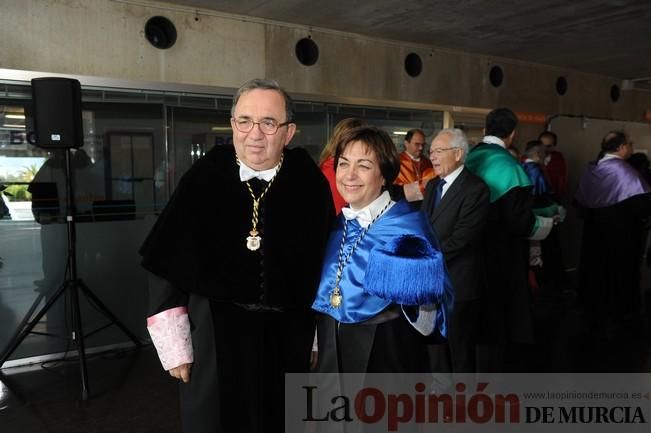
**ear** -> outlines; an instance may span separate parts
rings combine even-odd
[[[456,149],[459,150],[455,152],[455,161],[458,162],[462,161],[464,156],[464,152],[463,149],[459,148]]]
[[[513,143],[515,135],[515,129],[511,134],[504,138],[503,141],[506,147],[510,146]]]
[[[292,139],[296,132],[296,125],[297,124],[291,123],[287,125],[287,131],[285,139],[284,147],[286,147]]]

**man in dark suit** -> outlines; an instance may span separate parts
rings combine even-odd
[[[421,209],[426,213],[441,244],[449,274],[456,291],[454,308],[450,319],[448,345],[432,345],[430,352],[432,359],[432,368],[438,371],[446,371],[449,367],[454,372],[476,372],[475,348],[477,340],[480,297],[483,274],[483,249],[480,244],[489,204],[489,190],[483,181],[463,166],[468,149],[468,141],[463,131],[456,129],[444,129],[433,139],[430,150],[430,159],[438,178],[428,184]]]

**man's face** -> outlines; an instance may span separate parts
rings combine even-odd
[[[255,124],[250,132],[240,132],[235,125],[235,121],[231,118],[231,124],[233,131],[233,141],[238,158],[245,164],[251,168],[258,171],[272,168],[278,164],[284,148],[291,140],[296,130],[296,125],[292,123],[279,127],[275,134],[267,135],[262,132],[259,125]],[[233,119],[247,118],[257,122],[267,119],[272,119],[278,124],[286,122],[285,103],[283,96],[275,90],[255,89],[241,95],[234,110]]]
[[[552,153],[554,151],[555,147],[554,141],[552,137],[545,135],[543,135],[540,139],[540,140],[544,146],[546,154],[548,155]]]
[[[423,134],[416,132],[412,136],[410,141],[404,140],[405,149],[412,157],[417,158],[421,158],[425,144],[425,137]]]
[[[623,159],[627,159],[631,157],[631,156],[634,152],[634,149],[633,142],[629,140],[627,143],[621,145],[619,149],[618,150]]]
[[[430,149],[430,161],[431,161],[436,174],[441,177],[445,177],[452,172],[462,164],[463,150],[459,148],[450,148],[451,136],[448,134],[440,134],[433,139]]]

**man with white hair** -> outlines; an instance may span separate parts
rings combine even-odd
[[[456,291],[455,302],[448,333],[448,346],[434,345],[430,347],[433,368],[437,371],[446,371],[449,367],[454,372],[476,372],[476,362],[475,349],[479,326],[480,298],[483,273],[483,250],[480,246],[489,203],[489,189],[483,181],[463,166],[468,149],[468,139],[462,130],[453,128],[443,130],[435,136],[431,144],[430,157],[434,170],[438,178],[428,184],[422,206],[439,240],[452,283]]]

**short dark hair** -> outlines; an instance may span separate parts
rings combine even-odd
[[[544,131],[539,135],[538,140],[542,140],[543,137],[549,137],[552,139],[553,145],[554,146],[558,145],[557,144],[557,136],[554,132],[550,131]]]
[[[426,137],[425,133],[421,129],[417,128],[412,128],[414,129],[410,129],[406,134],[404,140],[410,142],[413,137],[414,134],[418,133]]]
[[[525,152],[526,152],[533,148],[537,146],[541,146],[544,144],[539,140],[531,140],[527,142],[525,146]]]
[[[285,104],[286,119],[280,123],[293,121],[294,117],[294,104],[292,99],[286,91],[274,80],[256,78],[245,83],[238,89],[233,98],[233,101],[231,109],[231,116],[234,116],[234,111],[240,97],[244,94],[256,89],[277,91],[284,98]]]
[[[532,159],[535,155],[542,160],[545,156],[545,151],[543,143],[539,140],[532,140],[527,142],[525,146],[525,156]]]
[[[507,138],[516,128],[518,121],[517,116],[508,108],[496,108],[487,115],[485,125],[485,134],[488,135],[495,136],[502,139]]]
[[[329,158],[333,157],[336,147],[341,136],[347,130],[366,125],[367,123],[365,120],[357,118],[346,118],[337,123],[330,138],[322,151],[319,161],[320,164]]]
[[[389,135],[384,131],[375,127],[363,126],[346,131],[341,137],[337,145],[335,152],[335,172],[338,165],[339,159],[347,147],[354,142],[359,141],[367,145],[369,149],[375,153],[379,163],[381,173],[385,181],[385,187],[391,185],[399,174],[400,166],[399,155],[395,145]]]
[[[624,131],[620,130],[614,130],[607,133],[604,137],[601,144],[601,150],[605,152],[615,152],[620,146],[629,142],[628,137]]]
[[[602,140],[601,145],[600,151],[597,158],[597,161],[602,159],[606,153],[611,153],[616,152],[619,147],[624,144],[629,143],[629,138],[625,132],[621,130],[614,130],[607,133]]]

